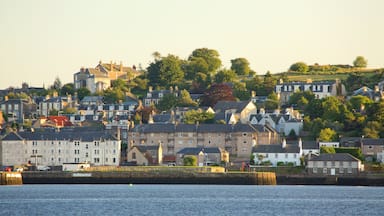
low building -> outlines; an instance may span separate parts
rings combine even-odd
[[[287,144],[284,138],[281,145],[277,144],[265,145],[257,145],[253,147],[252,152],[254,160],[254,164],[258,165],[269,164],[267,165],[277,166],[278,164],[282,164],[298,166],[300,165],[300,158],[303,154],[301,138],[297,144]]]
[[[383,158],[384,148],[384,140],[383,138],[377,139],[368,138],[364,138],[363,140],[362,138],[362,153],[364,156],[366,161],[373,161],[384,162]]]
[[[192,156],[196,157],[198,166],[210,166],[208,165],[227,163],[229,162],[229,153],[226,151],[220,148],[215,147],[217,148],[185,148],[177,152],[176,159],[176,164],[179,165],[184,165],[184,158],[189,157],[187,156]]]
[[[157,145],[150,145],[152,146],[147,145],[143,145],[133,146],[128,150],[127,155],[127,162],[131,164],[142,165],[148,166],[149,165],[159,165],[163,163],[162,158],[163,160],[163,155],[162,148],[161,144]]]
[[[334,154],[322,154],[313,157],[308,160],[307,170],[309,174],[326,175],[355,175],[359,173],[364,170],[364,166],[362,164],[360,160],[347,153],[338,153]]]

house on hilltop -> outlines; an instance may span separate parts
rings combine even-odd
[[[110,62],[111,63],[102,63],[100,60],[99,63],[95,68],[81,68],[80,71],[74,74],[74,83],[76,90],[84,87],[88,89],[93,93],[107,89],[111,85],[111,81],[115,80],[120,79],[127,81],[132,79],[142,74],[138,71],[137,71],[135,66],[131,67],[124,67],[122,63],[118,64]]]

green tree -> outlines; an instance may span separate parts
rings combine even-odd
[[[337,153],[336,152],[334,147],[321,146],[320,149],[320,153],[333,154]]]
[[[88,88],[84,87],[80,88],[77,90],[78,99],[81,101],[85,96],[90,96],[91,94],[90,90]]]
[[[234,71],[233,70],[223,69],[221,70],[219,70],[217,74],[215,76],[215,82],[218,83],[232,82],[233,81],[236,79],[236,75]]]
[[[51,85],[51,89],[53,89],[57,91],[58,92],[60,92],[61,86],[62,88],[62,83],[60,79],[58,78],[60,77],[56,77],[56,78],[52,86]]]
[[[183,158],[183,162],[184,166],[197,166],[197,160],[196,156],[187,156]]]
[[[212,49],[204,48],[200,48],[193,51],[188,60],[192,62],[195,61],[197,61],[200,57],[203,61],[204,60],[208,67],[207,66],[207,71],[194,71],[195,73],[199,72],[208,73],[215,73],[217,69],[221,66],[221,60],[220,60],[218,51]]]
[[[369,138],[380,138],[380,133],[383,129],[383,126],[377,121],[369,121],[366,125],[364,129],[363,128],[363,133],[364,137]]]
[[[340,106],[343,104],[336,98],[337,97],[331,96],[323,99],[322,103],[323,111],[324,112],[322,118],[326,120],[333,121],[340,121],[341,114],[340,110]]]
[[[322,141],[336,141],[338,137],[337,134],[337,132],[330,128],[325,128],[321,130],[319,134],[319,140]]]
[[[206,112],[203,111],[199,109],[200,110],[190,110],[185,113],[184,119],[184,123],[187,124],[206,123],[213,123],[214,119],[214,113]]]
[[[119,102],[124,100],[125,99],[125,95],[123,91],[121,89],[117,88],[118,89],[108,88],[103,92],[104,100],[105,103],[119,103]]]
[[[175,107],[178,101],[178,98],[173,94],[165,94],[161,100],[160,100],[156,106],[156,108],[162,111],[170,110],[170,109]]]
[[[355,60],[353,62],[354,67],[364,68],[367,67],[367,60],[362,56],[357,56]]]
[[[197,102],[193,101],[191,97],[189,92],[185,89],[180,92],[179,100],[178,98],[177,105],[179,106],[183,106],[187,107],[188,106],[196,107],[198,105]]]
[[[270,93],[267,97],[265,104],[265,108],[268,110],[273,110],[278,108],[279,106],[279,100],[277,94],[275,92],[271,92],[273,93]]]
[[[359,111],[366,106],[373,103],[373,100],[368,97],[360,95],[355,95],[357,96],[352,96],[349,101],[351,108],[357,111]]]
[[[231,60],[231,70],[232,70],[238,75],[249,75],[249,74],[251,70],[249,65],[250,65],[249,61],[247,59],[243,58],[236,58]]]
[[[297,62],[293,64],[292,64],[289,69],[289,71],[304,73],[308,72],[309,68],[307,64],[303,62]]]
[[[65,107],[63,110],[63,114],[75,114],[76,112],[76,108],[70,107]]]
[[[265,95],[269,95],[270,93],[274,91],[275,86],[277,82],[276,78],[272,76],[271,72],[270,71],[266,71],[268,72],[264,75],[264,81],[263,85],[264,93]]]
[[[166,56],[168,57],[163,57],[159,60],[156,60],[149,65],[147,69],[148,74],[147,75],[149,80],[152,85],[157,86],[162,86],[167,87],[177,85],[181,83],[183,81],[184,77],[184,72],[182,69],[182,62],[177,56],[171,55]]]
[[[73,96],[75,92],[75,88],[73,83],[68,83],[64,85],[63,85],[60,91],[60,95],[64,96],[67,95],[71,95]]]

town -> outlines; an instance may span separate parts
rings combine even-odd
[[[100,61],[95,67],[82,67],[73,74],[73,83],[62,84],[58,77],[50,87],[31,87],[25,82],[21,88],[9,88],[0,91],[1,127],[0,150],[0,167],[4,170],[12,170],[22,172],[82,171],[94,168],[112,168],[129,166],[140,167],[222,167],[224,171],[239,171],[243,172],[264,171],[281,173],[286,175],[295,174],[315,176],[354,176],[382,174],[384,169],[384,133],[382,111],[384,107],[384,69],[364,70],[367,61],[359,55],[352,65],[307,65],[302,62],[294,63],[287,72],[273,75],[268,72],[263,76],[251,70],[246,59],[238,58],[231,61],[231,69],[220,68],[221,63],[217,51],[205,48],[194,50],[186,63],[174,55],[163,56],[154,52],[154,61],[145,69],[136,66],[128,67],[120,63]],[[323,73],[328,77],[317,81],[310,78]],[[300,80],[294,78],[297,74],[306,76]],[[343,74],[335,78],[331,74]],[[370,74],[370,80],[363,74]]]

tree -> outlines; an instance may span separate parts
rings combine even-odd
[[[148,75],[147,75],[149,80],[152,85],[157,86],[163,86],[167,87],[177,85],[183,81],[184,77],[184,72],[182,69],[181,64],[182,66],[182,62],[177,56],[171,55],[166,56],[168,57],[163,57],[159,60],[155,59],[155,62],[153,62],[149,65],[147,69]]]
[[[119,102],[124,100],[125,95],[123,91],[121,89],[117,88],[118,89],[108,88],[103,92],[104,100],[105,103],[119,103]]]
[[[331,96],[323,99],[322,104],[323,110],[324,112],[322,118],[326,120],[333,121],[339,121],[341,120],[340,116],[341,118],[340,106],[343,105],[336,97],[332,96]]]
[[[369,138],[373,138],[377,139],[380,138],[380,131],[382,131],[383,127],[379,122],[375,121],[370,121],[365,125],[367,126],[363,129],[363,133],[364,137]]]
[[[368,105],[373,103],[373,100],[366,96],[360,95],[355,95],[357,96],[352,96],[349,100],[349,102],[351,106],[351,108],[355,110],[356,111],[363,111],[360,109],[364,109],[364,107]]]
[[[205,91],[203,96],[202,97],[201,101],[201,105],[205,106],[209,106],[213,107],[219,101],[234,101],[236,100],[234,96],[233,95],[232,89],[227,85],[225,84],[214,84],[206,91]]]
[[[289,71],[304,73],[308,72],[309,68],[307,64],[303,62],[297,62],[293,64],[292,64],[289,69]]]
[[[180,106],[185,106],[185,107],[189,106],[196,107],[198,105],[197,102],[193,101],[191,97],[189,92],[185,89],[180,92],[180,96],[177,102],[177,105]]]
[[[236,58],[231,60],[231,70],[232,70],[238,75],[249,75],[249,74],[251,70],[249,66],[249,64],[250,64],[248,60],[244,58]]]
[[[88,88],[84,87],[80,88],[77,90],[78,99],[81,101],[85,96],[90,96],[91,94],[90,90]]]
[[[268,95],[265,103],[265,108],[268,110],[273,110],[278,108],[279,106],[279,100],[277,94],[274,92],[272,92],[272,93]]]
[[[270,93],[274,91],[275,86],[277,82],[276,78],[273,77],[270,71],[267,71],[267,72],[264,77],[264,81],[263,86],[265,93],[265,95],[269,95]]]
[[[63,85],[60,91],[60,95],[64,96],[69,95],[74,95],[75,91],[75,88],[73,83],[68,83],[64,85]]]
[[[320,153],[333,154],[337,153],[336,152],[334,147],[322,146],[320,148]]]
[[[186,77],[191,80],[196,81],[197,74],[200,73],[204,74],[208,77],[207,78],[214,75],[217,70],[221,65],[221,61],[219,58],[219,53],[215,50],[210,49],[206,48],[200,48],[195,50],[194,50],[188,59],[185,66],[186,72]]]
[[[215,76],[215,81],[216,83],[220,83],[231,82],[235,80],[236,76],[235,72],[233,70],[223,69],[219,71],[218,72]]]
[[[184,123],[187,124],[206,123],[213,123],[214,119],[214,113],[206,112],[203,111],[199,109],[200,110],[190,110],[185,113],[184,119]]]
[[[156,108],[162,111],[170,110],[170,109],[175,107],[177,103],[178,99],[175,95],[171,93],[172,94],[165,94],[161,100],[160,100],[156,106]]]
[[[56,78],[52,86],[50,87],[53,89],[57,91],[58,92],[60,92],[61,86],[62,88],[62,83],[60,79],[57,77]]]
[[[355,60],[353,62],[354,67],[363,68],[367,67],[367,60],[362,56],[357,56]]]
[[[184,166],[197,166],[197,160],[196,156],[187,156],[183,158],[183,162]]]
[[[320,130],[319,139],[321,141],[336,141],[338,137],[337,134],[337,132],[332,129],[328,128],[327,128]]]

